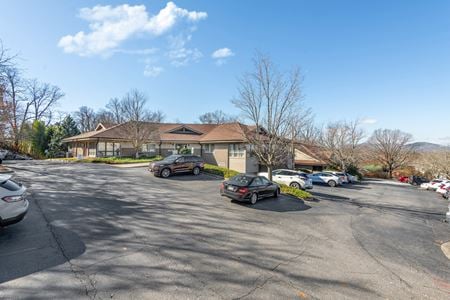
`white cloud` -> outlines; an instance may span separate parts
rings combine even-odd
[[[361,124],[372,125],[377,123],[378,121],[376,119],[372,118],[364,118],[361,120]]]
[[[169,36],[169,52],[168,50],[167,55],[172,65],[177,66],[175,67],[185,66],[192,62],[197,62],[203,55],[199,49],[195,48],[187,48],[186,45],[191,40],[192,36],[191,34],[186,35],[180,34],[176,36]]]
[[[211,56],[214,60],[215,59],[217,65],[219,66],[225,64],[228,58],[235,55],[229,48],[221,48],[216,50],[211,54]]]
[[[220,48],[222,49],[218,49],[211,54],[212,58],[217,59],[221,59],[233,56],[236,55],[230,50],[232,49],[226,48]]]
[[[91,31],[87,33],[81,31],[73,35],[67,35],[62,37],[57,45],[67,53],[73,53],[81,56],[102,55],[110,55],[111,51],[115,49],[123,42],[138,34],[148,34],[154,36],[159,36],[167,32],[177,24],[183,20],[189,22],[194,23],[207,17],[207,13],[203,12],[189,11],[185,9],[177,7],[173,2],[168,2],[166,6],[153,16],[149,16],[145,6],[141,5],[131,6],[126,4],[113,7],[108,5],[106,6],[97,5],[92,8],[83,8],[80,10],[79,17],[89,22],[89,27]]]
[[[149,77],[156,77],[160,75],[164,70],[162,67],[147,65],[146,64],[144,71],[144,76]]]
[[[112,52],[116,53],[132,55],[151,55],[157,53],[159,49],[157,48],[147,48],[145,49],[136,49],[132,50],[128,49],[117,49]]]

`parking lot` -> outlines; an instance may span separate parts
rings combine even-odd
[[[20,223],[0,230],[0,298],[80,299],[180,299],[191,298],[214,299],[282,299],[391,298],[449,299],[450,293],[450,260],[440,251],[440,244],[450,240],[450,225],[442,222],[449,202],[435,194],[409,186],[380,181],[365,181],[359,184],[335,188],[316,186],[312,189],[316,200],[304,202],[286,196],[261,200],[255,205],[240,204],[219,196],[218,189],[220,181],[208,175],[192,176],[175,176],[168,179],[155,178],[143,168],[120,168],[104,165],[34,161],[9,164],[16,171],[16,178],[29,188],[30,211],[26,219]]]

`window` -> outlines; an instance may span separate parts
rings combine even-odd
[[[278,175],[287,176],[291,176],[291,172],[290,172],[286,170],[282,170],[284,171],[280,171]]]
[[[214,144],[204,144],[203,147],[205,153],[213,153],[214,151]]]
[[[185,157],[180,157],[178,158],[177,158],[175,162],[178,163],[184,163],[185,161]]]
[[[245,148],[244,145],[240,144],[230,144],[229,147],[229,156],[232,157],[244,157],[245,152]]]
[[[147,143],[142,145],[141,150],[143,152],[155,152],[156,148],[156,144],[152,143]]]
[[[252,182],[251,185],[252,186],[262,186],[263,184],[263,182],[261,178],[259,177],[255,177]]]
[[[260,177],[261,180],[263,185],[268,185],[270,182],[267,178],[263,177]]]
[[[106,142],[99,142],[97,146],[98,152],[97,151],[97,156],[102,157],[120,156],[120,143]]]

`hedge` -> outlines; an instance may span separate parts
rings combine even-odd
[[[222,167],[221,167],[214,165],[209,164],[205,164],[204,168],[204,172],[210,173],[216,175],[221,176],[225,178],[230,178],[234,176],[239,174],[239,172]]]
[[[290,195],[297,198],[301,199],[305,199],[312,198],[312,196],[310,193],[303,190],[292,187],[282,184],[280,184],[281,189],[281,193]]]

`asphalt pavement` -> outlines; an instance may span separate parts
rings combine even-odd
[[[450,261],[441,251],[440,245],[450,240],[450,225],[443,222],[448,202],[434,193],[421,190],[408,185],[397,185],[382,181],[366,181],[360,184],[335,188],[315,186],[313,192],[316,200],[305,202],[285,196],[261,200],[254,206],[233,202],[218,195],[220,181],[210,176],[175,176],[168,179],[155,178],[143,168],[121,168],[105,165],[33,161],[7,163],[15,172],[15,177],[29,188],[30,211],[25,220],[13,226],[0,229],[0,299],[285,299],[448,299],[450,295]]]

